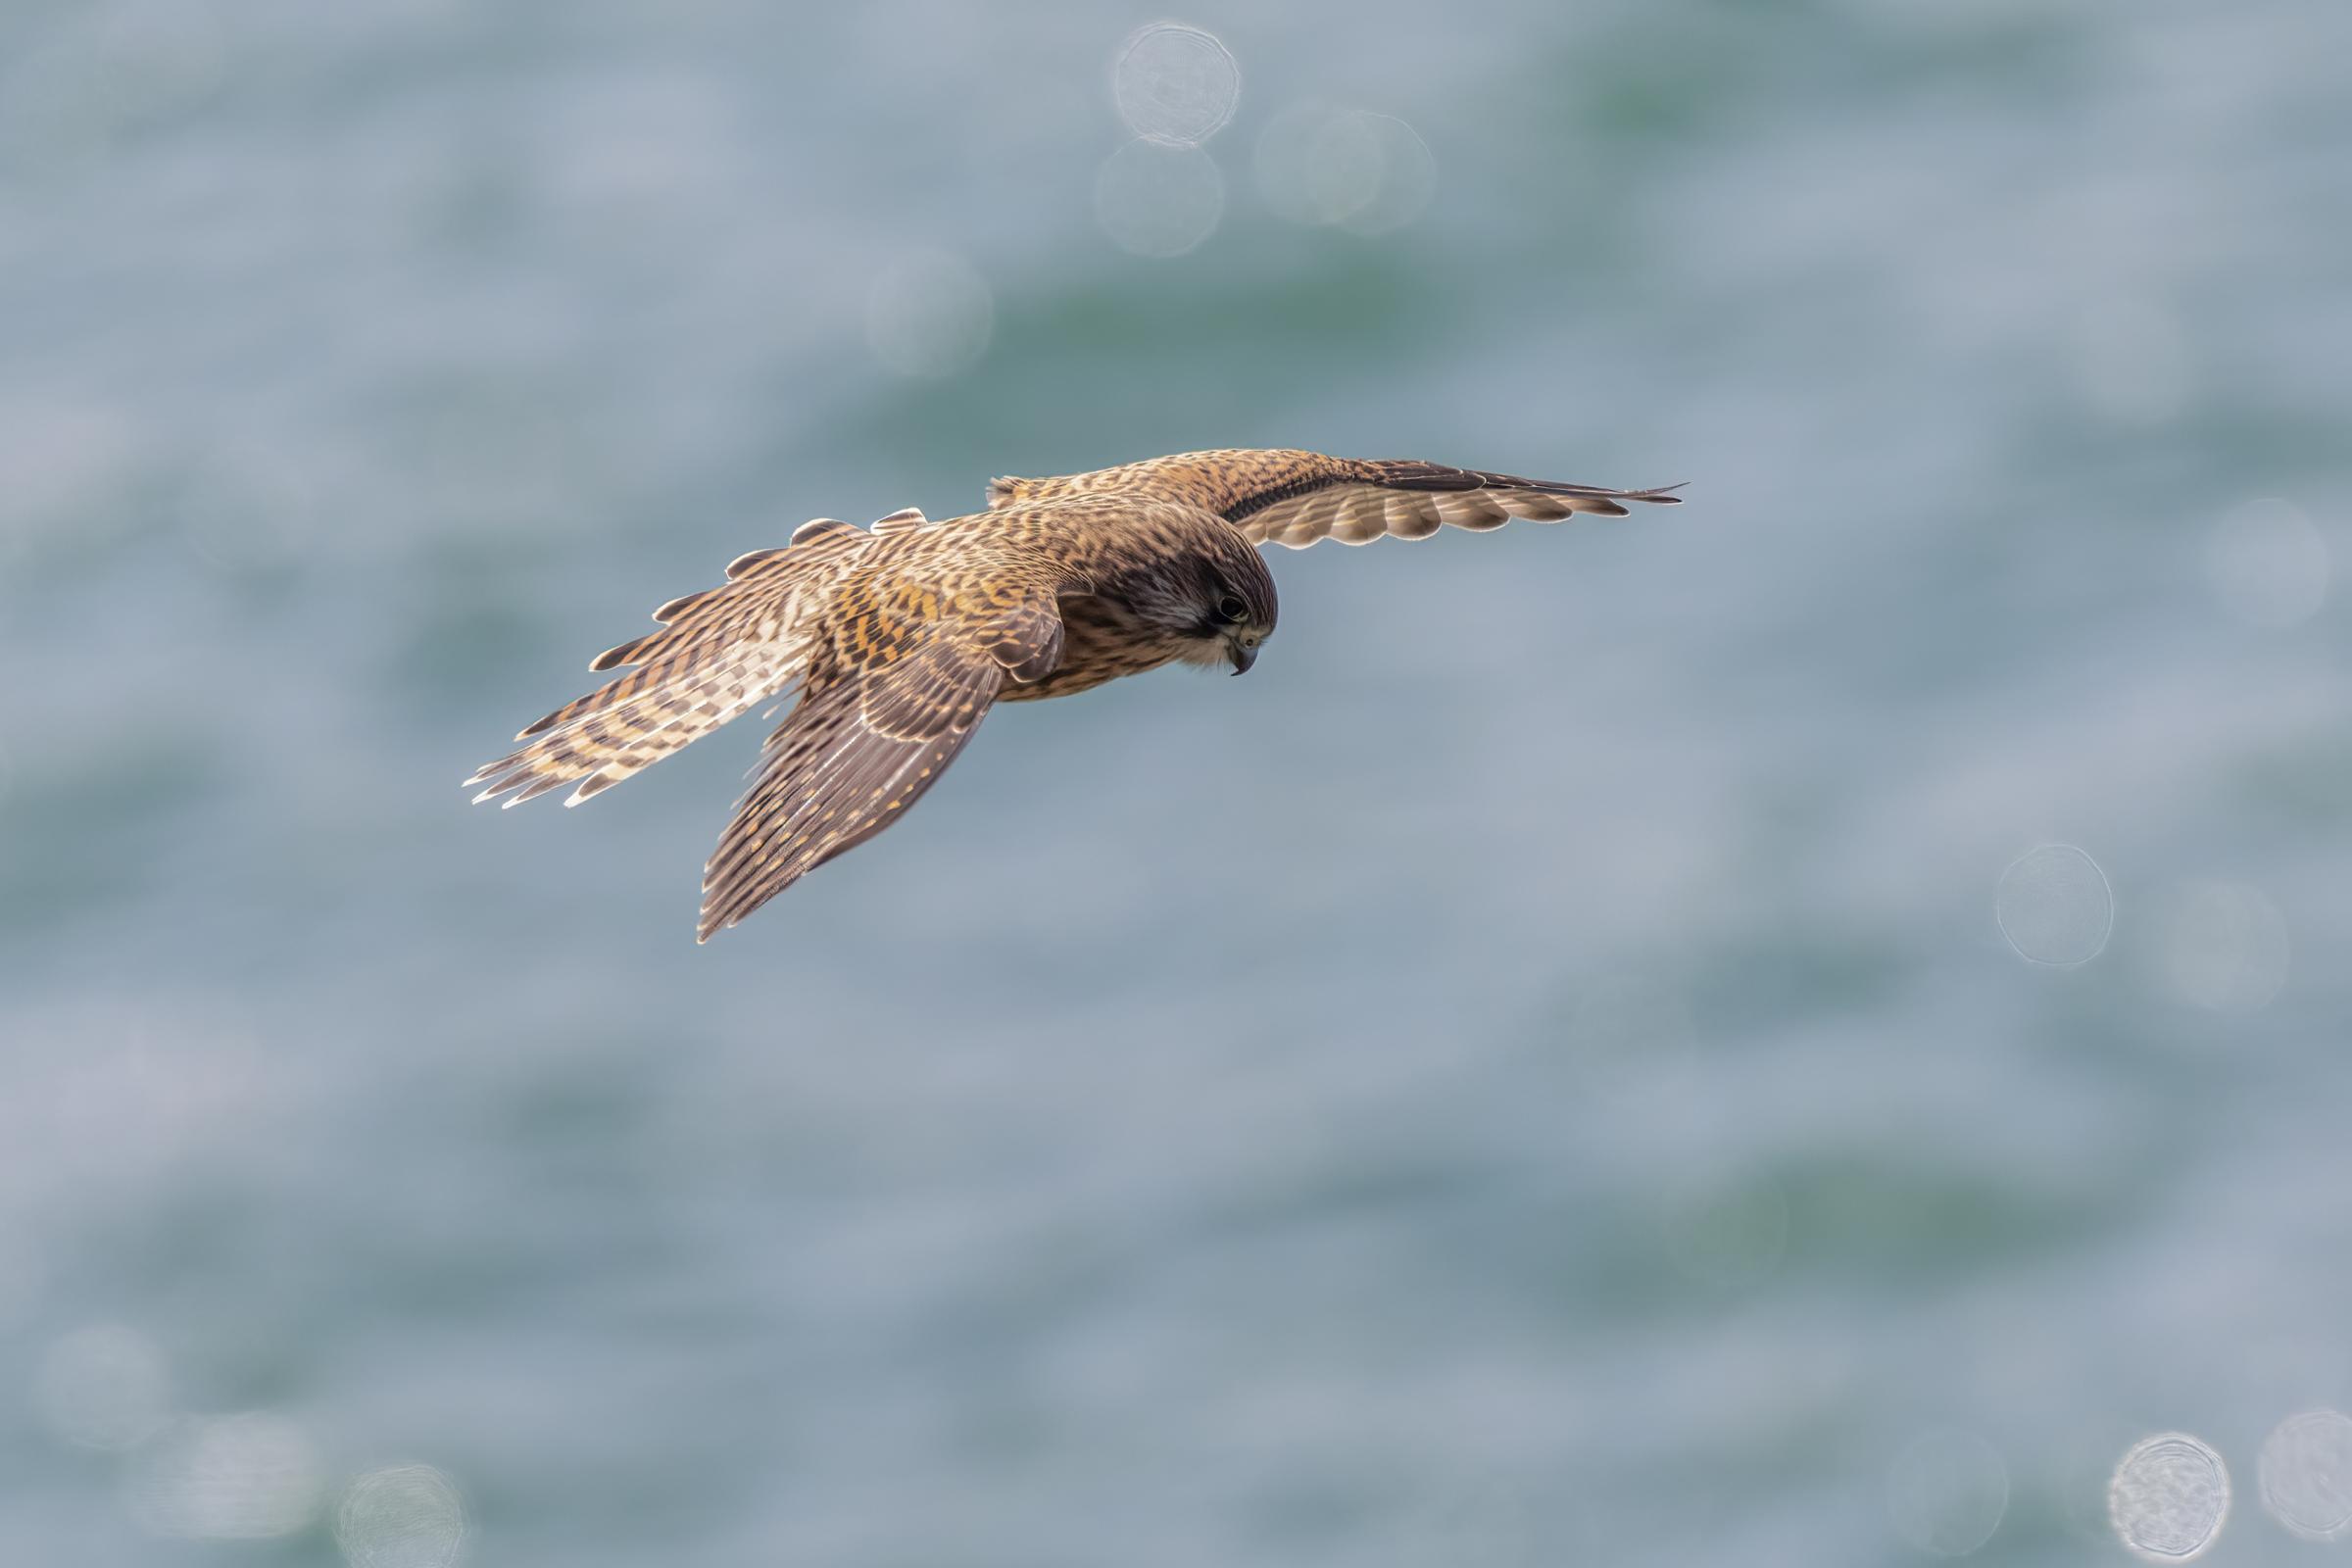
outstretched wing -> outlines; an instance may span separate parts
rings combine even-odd
[[[1385,535],[1421,539],[1447,525],[1477,530],[1494,528],[1514,517],[1552,522],[1578,513],[1623,515],[1628,502],[1674,504],[1678,486],[1640,490],[1619,490],[1445,466],[1416,461],[1364,461],[1288,449],[1229,449],[1185,453],[1090,472],[1042,478],[999,477],[987,489],[990,508],[1106,492],[1152,492],[1199,506],[1233,522],[1255,543],[1301,548],[1327,536],[1357,545]]]
[[[1332,463],[1332,468],[1285,480],[1280,477],[1229,503],[1223,514],[1254,542],[1301,549],[1327,537],[1353,545],[1382,537],[1424,538],[1448,525],[1476,531],[1495,528],[1515,517],[1550,523],[1577,514],[1625,515],[1628,503],[1676,504],[1675,488],[1620,490],[1457,468],[1412,461]]]
[[[983,617],[896,625],[894,638],[849,635],[810,673],[800,702],[768,741],[751,786],[706,868],[698,942],[739,921],[804,874],[881,832],[929,788],[961,750],[1007,679],[1034,681],[1051,672],[1059,661],[1063,630],[1050,591],[1012,590],[1004,609]]]
[[[631,664],[639,667],[540,718],[515,737],[525,745],[477,770],[466,784],[480,787],[476,802],[504,796],[509,807],[577,780],[567,805],[577,804],[718,727],[800,678],[812,652],[810,610],[841,567],[875,536],[836,519],[814,519],[796,531],[787,547],[747,553],[729,565],[724,585],[670,601],[654,613],[662,628],[608,650],[590,663],[598,672]]]

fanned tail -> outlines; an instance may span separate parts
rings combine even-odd
[[[637,667],[538,719],[515,736],[526,745],[481,767],[466,781],[479,803],[503,796],[510,807],[576,781],[566,806],[586,800],[792,687],[808,666],[810,649],[810,607],[835,576],[831,569],[874,537],[843,521],[818,518],[797,530],[787,547],[751,552],[730,564],[724,584],[671,601],[654,613],[662,629],[611,648],[590,663],[593,670]]]

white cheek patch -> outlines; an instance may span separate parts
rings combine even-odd
[[[1225,643],[1220,639],[1206,639],[1187,638],[1180,641],[1176,658],[1179,662],[1205,667],[1223,665],[1228,660]]]

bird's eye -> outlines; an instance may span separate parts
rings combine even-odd
[[[1247,607],[1237,596],[1227,595],[1219,599],[1215,609],[1216,615],[1223,621],[1230,624],[1242,622],[1247,616]]]

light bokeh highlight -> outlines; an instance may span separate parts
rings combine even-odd
[[[2278,1524],[2301,1539],[2321,1543],[2337,1542],[2352,1534],[2352,1418],[2335,1409],[2325,1408],[2298,1413],[2282,1422],[2267,1436],[2258,1458],[2258,1486],[2263,1508]]]
[[[1113,73],[1114,94],[1121,117],[1135,136],[1177,148],[1196,146],[1211,137],[1232,119],[1240,93],[1241,74],[1233,55],[1215,35],[1187,24],[1164,23],[1146,26],[1131,37],[1118,55]]]
[[[1166,260],[1199,249],[1216,229],[1226,207],[1224,180],[1214,161],[1198,147],[1174,146],[1139,138],[1116,149],[1098,172],[1095,200],[1097,219],[1103,232],[1121,249],[1138,256]]]
[[[2000,931],[2017,954],[2034,963],[2052,967],[2074,967],[2087,962],[2105,950],[2114,924],[2114,898],[2103,870],[2087,853],[2072,845],[2045,845],[2019,858],[2003,871],[1995,894],[1995,917]]]
[[[894,373],[915,379],[943,379],[961,373],[977,364],[988,348],[994,325],[994,296],[987,281],[965,257],[944,250],[915,248],[892,256],[876,275],[867,300],[867,339],[877,361]]]
[[[1983,1547],[1999,1528],[2009,1505],[2009,1476],[2000,1451],[1979,1434],[1960,1428],[1940,1428],[1920,1432],[1900,1447],[1888,1465],[1886,1480],[1886,1511],[1897,1535],[1914,1549],[1936,1557],[1966,1557]]]
[[[2118,1461],[2108,1488],[2109,1521],[2117,1539],[2134,1554],[2149,1562],[2176,1563],[2193,1560],[2209,1548],[2222,1531],[2231,1502],[2229,1473],[2219,1453],[2196,1438],[2181,1433],[2160,1433],[2138,1442]]]
[[[448,1568],[459,1559],[466,1537],[466,1511],[460,1491],[446,1474],[427,1464],[406,1464],[371,1470],[352,1480],[334,1506],[333,1535],[351,1568]]]

